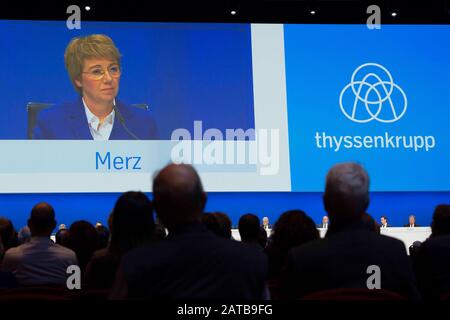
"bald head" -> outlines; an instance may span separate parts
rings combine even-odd
[[[183,164],[178,165],[170,164],[164,168],[158,173],[153,182],[153,192],[155,209],[162,222],[169,230],[195,221],[199,221],[206,202],[206,194],[204,193],[201,181],[196,171],[192,166]]]
[[[28,223],[31,233],[32,237],[46,237],[51,235],[52,230],[56,227],[55,214],[53,207],[47,203],[43,202],[33,206]]]
[[[324,198],[325,207],[332,221],[341,220],[355,220],[361,218],[368,206],[369,202],[369,178],[367,173],[361,165],[349,162],[335,165],[329,171],[326,178],[326,184]]]

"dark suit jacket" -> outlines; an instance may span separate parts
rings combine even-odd
[[[431,237],[421,244],[416,259],[416,269],[418,284],[422,294],[425,299],[438,299],[442,294],[450,291],[450,235],[440,235],[442,236]]]
[[[46,109],[39,112],[36,123],[33,135],[33,139],[59,140],[93,140],[92,136],[90,132],[83,103],[81,97],[77,101]],[[124,119],[124,123],[129,130],[141,140],[158,140],[158,135],[155,122],[149,113],[145,110],[124,104],[116,100],[116,107]],[[116,113],[113,126],[109,140],[134,140],[135,138],[128,132],[120,121]]]
[[[120,255],[112,254],[108,248],[106,248],[94,252],[86,268],[84,278],[85,276],[85,283],[91,288],[105,289],[109,289],[112,287],[118,267],[120,263],[121,257]]]
[[[414,227],[422,227],[420,225],[416,224],[414,224]],[[410,227],[410,226],[409,222],[408,224],[405,224],[404,227]]]
[[[181,299],[262,299],[267,275],[267,259],[263,251],[241,243],[218,237],[201,224],[192,224],[175,233],[170,233],[167,238],[157,243],[133,250],[123,257],[119,273],[123,275],[128,291],[128,298],[158,298]],[[116,289],[120,286],[120,275],[117,276],[114,292],[121,291]],[[118,298],[113,294],[113,298]]]
[[[378,265],[381,270],[381,288],[402,293],[411,298],[419,299],[419,294],[415,282],[412,266],[403,243],[396,239],[380,235],[359,223],[347,226],[339,231],[329,230],[325,238],[307,243],[290,251],[286,270],[282,278],[283,290],[287,298],[296,298],[312,292],[341,288],[367,288],[367,280],[372,273],[367,274],[367,268],[371,265]]]
[[[0,289],[4,289],[15,288],[19,287],[19,284],[15,276],[10,272],[0,271]]]

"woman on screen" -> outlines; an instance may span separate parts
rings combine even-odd
[[[116,99],[119,91],[120,79],[122,74],[121,55],[111,38],[105,35],[96,34],[73,38],[67,47],[64,55],[65,65],[74,88],[81,96],[74,102],[42,110],[38,115],[33,135],[33,139],[88,140],[152,140],[158,138],[155,122],[146,110],[124,104]]]

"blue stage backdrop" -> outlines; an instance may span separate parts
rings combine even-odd
[[[74,221],[83,219],[94,223],[98,220],[106,225],[108,216],[112,209],[119,195],[114,193],[90,193],[88,194],[18,194],[0,195],[0,216],[5,216],[11,219],[17,229],[25,225],[30,212],[33,205],[40,201],[47,201],[53,205],[57,215],[58,223],[69,225]],[[302,209],[313,218],[316,223],[320,223],[322,217],[325,213],[322,202],[322,193],[255,193],[251,192],[241,193],[218,193],[213,192],[208,195],[207,211],[224,211],[232,218],[233,225],[237,225],[240,215],[247,213],[254,213],[261,218],[267,215],[273,225],[283,211],[293,209]],[[390,225],[400,227],[407,223],[408,214],[416,214],[417,223],[423,226],[429,226],[434,208],[441,203],[449,203],[449,194],[445,192],[393,192],[391,193],[372,193],[370,206],[368,211],[378,222],[382,214],[388,216]]]

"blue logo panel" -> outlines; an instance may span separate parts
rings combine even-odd
[[[339,162],[354,161],[361,163],[370,173],[372,191],[450,191],[450,185],[450,78],[450,26],[428,26],[396,25],[382,26],[381,30],[370,30],[364,25],[285,25],[285,56],[292,191],[323,191],[326,173],[331,166]]]

